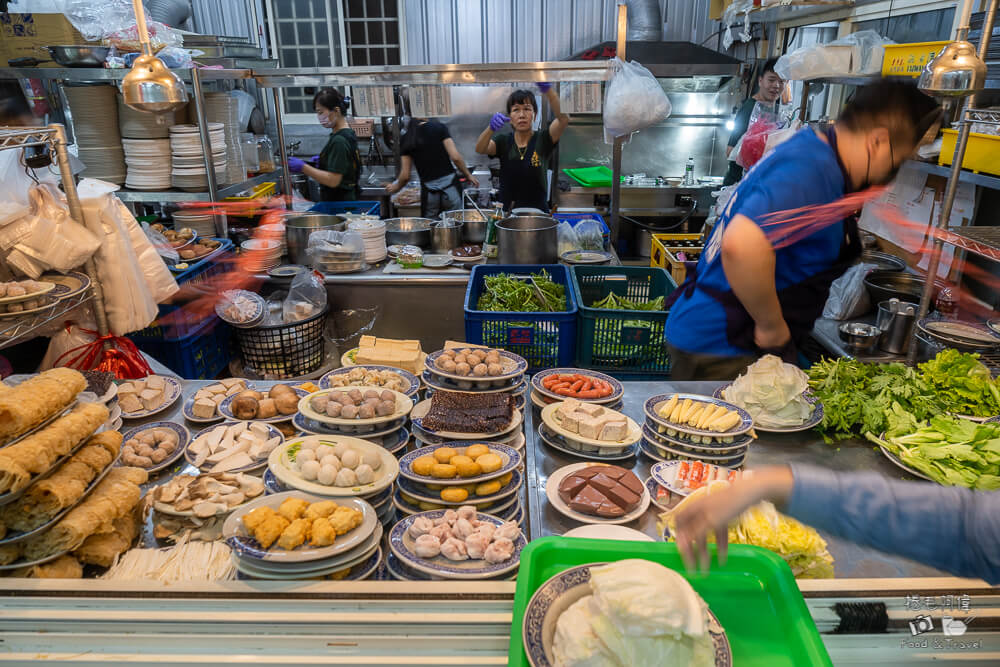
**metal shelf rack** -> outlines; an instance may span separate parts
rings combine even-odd
[[[71,217],[80,225],[86,227],[85,220],[76,188],[76,183],[69,164],[65,128],[57,123],[46,127],[26,127],[20,128],[0,127],[0,150],[13,150],[36,146],[48,146],[59,169],[64,192]],[[30,318],[14,320],[11,324],[0,323],[0,349],[28,339],[41,327],[56,320],[83,303],[93,299],[95,307],[94,311],[98,333],[102,337],[110,331],[104,305],[103,292],[93,258],[89,258],[83,266],[91,282],[89,290],[56,305],[54,310],[42,312]]]

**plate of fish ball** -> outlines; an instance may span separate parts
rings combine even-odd
[[[299,412],[315,421],[336,426],[342,430],[364,427],[396,420],[409,414],[414,405],[411,398],[400,392],[388,389],[352,387],[350,388],[321,390],[301,398],[298,405]]]
[[[400,475],[418,483],[448,486],[478,484],[501,478],[519,466],[522,458],[520,452],[515,448],[495,443],[485,444],[468,444],[464,442],[450,442],[445,444],[426,446],[408,453],[400,458]]]
[[[399,521],[390,531],[388,543],[393,554],[409,567],[421,572],[449,579],[481,579],[499,576],[518,567],[520,554],[527,542],[518,524],[504,521],[495,516],[478,512],[469,504],[456,509],[436,510],[408,516]]]
[[[123,434],[123,442],[120,460],[121,465],[144,468],[148,473],[154,473],[170,466],[182,456],[190,438],[190,433],[185,426],[172,422],[158,421],[130,429]]]
[[[277,384],[264,390],[249,388],[227,397],[218,404],[218,413],[229,420],[276,422],[290,420],[298,410],[300,399],[307,395],[306,391],[292,387],[286,384]]]
[[[267,465],[279,482],[289,487],[326,497],[370,496],[389,487],[399,474],[399,462],[394,455],[383,447],[362,439],[349,436],[306,436],[288,441],[271,452]]]
[[[432,353],[425,359],[425,365],[431,373],[455,380],[467,380],[489,382],[505,381],[524,374],[528,366],[527,361],[518,355],[504,350],[476,347],[464,348],[456,347]]]
[[[432,503],[441,507],[452,507],[464,504],[471,504],[482,510],[491,504],[514,495],[523,483],[523,474],[516,468],[500,477],[483,482],[473,483],[465,483],[447,486],[431,483],[417,483],[403,476],[396,480],[399,490],[418,502]]]
[[[299,491],[291,491],[260,497],[238,508],[230,514],[223,525],[222,536],[239,557],[268,562],[287,563],[313,561],[337,556],[362,544],[375,530],[378,521],[375,510],[365,501],[359,498],[340,498],[336,500]]]

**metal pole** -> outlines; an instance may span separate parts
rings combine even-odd
[[[193,93],[196,110],[200,139],[203,151],[203,158],[205,166],[210,201],[216,202],[218,198],[218,192],[211,140],[209,132],[200,74],[198,68],[191,68],[191,72]],[[216,235],[225,239],[227,231],[221,220],[221,216],[215,216]]]
[[[75,179],[71,169],[66,148],[67,143],[65,129],[61,124],[52,124],[47,126],[55,132],[54,146],[59,166],[61,179],[71,217],[79,224],[86,228],[86,222],[76,187]],[[84,268],[91,281],[91,286],[94,296],[94,312],[98,334],[102,337],[110,332],[109,325],[105,309],[103,290],[93,258],[89,258],[85,263]],[[106,350],[110,345],[106,342],[105,346]]]
[[[281,158],[282,180],[282,188],[285,196],[286,208],[291,211],[292,205],[292,187],[291,175],[288,166],[288,159],[284,135],[279,88],[273,88],[272,90],[275,109],[275,118],[279,149]]]
[[[935,229],[942,230],[947,228],[952,210],[960,179],[962,167],[971,129],[971,124],[966,116],[969,110],[975,108],[976,94],[969,96],[967,103],[958,116],[960,124],[955,150],[942,204],[941,213]],[[934,240],[933,250],[929,260],[925,283],[920,302],[917,317],[918,321],[927,315],[937,275],[944,243],[938,234]],[[998,0],[992,0],[988,8],[983,27],[978,50],[979,57],[985,62],[995,18]],[[907,356],[907,363],[912,365],[916,360],[917,348],[915,328]],[[968,23],[958,31],[964,37],[968,32]]]
[[[803,86],[800,105],[799,120],[801,123],[805,124],[807,119],[807,108],[811,82],[807,80],[803,82]]]
[[[620,230],[621,169],[622,157],[623,138],[617,137],[613,141],[612,164],[612,177],[610,211],[610,240],[612,248],[616,248]],[[627,5],[619,3],[618,8],[617,43],[616,48],[617,57],[624,61],[626,57],[627,29]]]

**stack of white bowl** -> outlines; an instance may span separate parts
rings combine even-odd
[[[215,215],[197,210],[178,210],[172,214],[175,229],[180,229],[186,227],[195,230],[200,238],[211,237],[216,237],[217,233],[215,223]]]
[[[198,125],[175,125],[170,128],[170,142],[172,157],[172,169],[171,173],[173,186],[187,191],[205,191],[208,186],[200,135]],[[208,123],[208,129],[214,167],[217,181],[224,177],[227,162],[226,153],[226,141],[223,124],[219,123]]]
[[[84,86],[65,86],[64,90],[69,104],[73,122],[74,137],[78,148],[78,157],[86,166],[81,176],[99,179],[121,185],[126,179],[126,170],[117,113],[116,87],[109,85],[88,85]]]
[[[247,268],[254,273],[265,272],[281,264],[282,249],[281,241],[267,239],[249,239],[240,245],[247,259]]]
[[[348,230],[361,234],[365,248],[364,259],[369,265],[385,260],[388,254],[385,237],[386,227],[385,222],[381,220],[356,220],[348,223]]]
[[[169,139],[122,139],[125,156],[125,162],[128,168],[126,182],[128,188],[140,190],[162,190],[171,188],[171,151]]]
[[[226,143],[226,170],[224,176],[220,174],[220,181],[227,184],[243,182],[247,176],[243,161],[240,135],[241,131],[237,99],[228,92],[211,92],[205,94],[206,116],[210,123],[219,123],[223,124]]]

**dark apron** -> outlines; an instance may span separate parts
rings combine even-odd
[[[520,156],[513,135],[511,135],[512,149],[518,156],[511,158],[511,150],[500,156],[500,197],[505,209],[509,211],[518,208],[530,207],[545,211],[549,210],[545,189],[538,177],[538,167],[532,167],[530,158],[534,153],[539,132],[534,132],[526,147],[523,160]]]
[[[428,218],[428,208],[431,202],[436,201],[438,208],[438,215],[446,210],[446,193],[449,188],[455,189],[460,201],[462,189],[458,173],[453,176],[451,183],[444,188],[433,188],[421,182],[421,217]]]
[[[698,284],[697,273],[700,263],[692,274],[667,300],[665,309],[669,309],[681,295],[690,297],[695,289],[700,289],[718,302],[725,310],[727,340],[734,347],[763,354],[769,353],[778,356],[788,363],[798,364],[798,346],[811,332],[827,301],[831,284],[849,268],[862,253],[858,229],[858,212],[844,220],[844,236],[837,261],[829,268],[798,283],[779,290],[777,294],[782,313],[791,333],[791,340],[779,349],[759,349],[754,340],[755,322],[732,291],[719,290]],[[831,128],[828,132],[828,138],[844,177],[846,184],[850,184],[849,176],[836,150],[836,137]]]
[[[323,185],[320,186],[321,201],[357,201],[361,199],[361,191],[360,184],[362,163],[356,137],[344,137],[349,141],[355,173],[355,182],[352,188],[345,188],[341,187],[333,188]],[[327,152],[325,149],[320,155],[320,164],[326,164],[326,158]]]

